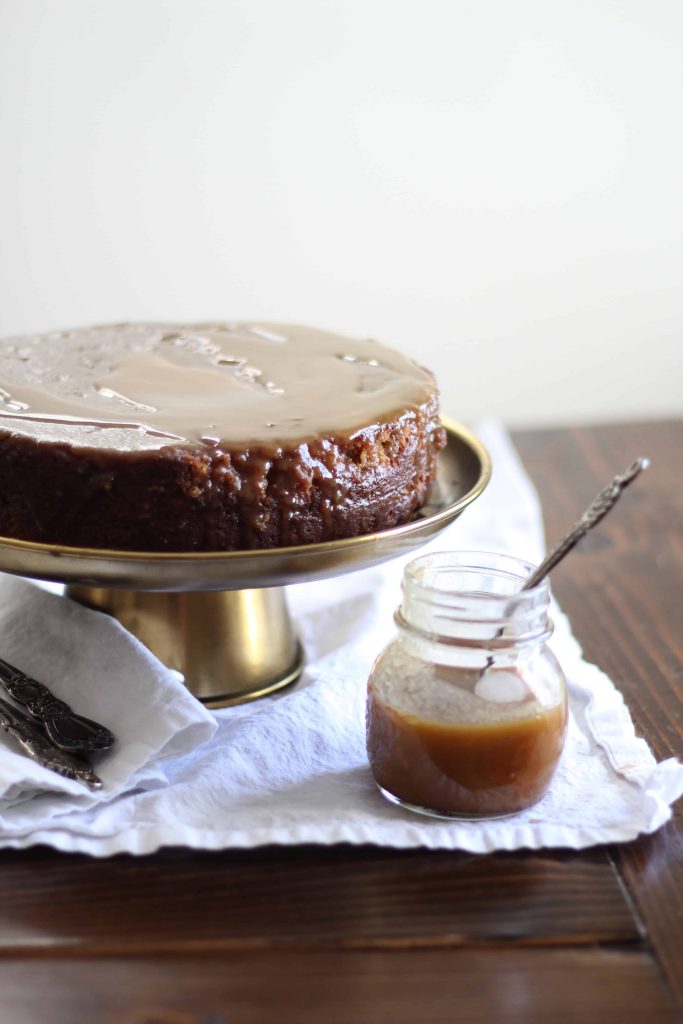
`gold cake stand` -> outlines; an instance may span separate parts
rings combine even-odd
[[[48,545],[0,537],[0,571],[36,579],[65,583],[67,596],[93,608],[112,614],[166,665],[181,672],[190,691],[209,707],[223,707],[264,696],[297,680],[305,662],[289,616],[284,585],[318,580],[368,567],[416,549],[438,533],[482,493],[490,478],[491,466],[487,451],[473,434],[455,422],[444,420],[448,443],[439,456],[437,485],[429,503],[411,523],[360,537],[293,547],[251,551],[196,553],[156,553],[90,549]]]

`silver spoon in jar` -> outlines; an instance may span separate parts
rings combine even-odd
[[[624,473],[616,475],[607,487],[602,490],[570,530],[554,548],[526,581],[521,589],[528,590],[540,583],[557,564],[567,555],[589,530],[599,523],[614,506],[624,490],[650,463],[648,458],[642,457],[634,461]]]
[[[596,497],[570,530],[551,551],[520,588],[520,592],[532,589],[540,583],[561,560],[571,551],[587,532],[600,522],[614,506],[626,487],[636,479],[640,473],[651,464],[648,458],[642,457],[635,460],[624,473],[616,475],[612,480]],[[482,676],[495,662],[490,654],[479,675]],[[495,634],[495,639],[503,636],[505,630],[501,629]]]

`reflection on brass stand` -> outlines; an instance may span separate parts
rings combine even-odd
[[[72,585],[67,588],[67,595],[83,604],[112,615],[155,654],[163,664],[182,673],[189,688],[208,707],[224,707],[264,696],[295,681],[303,669],[303,655],[293,631],[283,587],[195,593],[155,592],[110,589]]]

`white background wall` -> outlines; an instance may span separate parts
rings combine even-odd
[[[497,2],[228,0],[0,0],[0,334],[123,319],[246,318],[300,321],[379,338],[414,355],[437,372],[447,411],[463,419],[494,412],[515,425],[662,416],[683,413],[683,4],[678,0]]]

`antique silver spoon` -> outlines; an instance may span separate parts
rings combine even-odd
[[[116,742],[113,734],[104,726],[73,711],[67,703],[54,696],[46,686],[0,658],[0,685],[13,700],[24,707],[32,720],[43,729],[54,746],[67,753],[79,754],[101,751],[109,748]]]
[[[529,590],[537,586],[564,557],[571,551],[587,532],[600,522],[614,506],[626,487],[636,479],[640,473],[650,465],[649,458],[642,457],[635,460],[624,473],[616,475],[608,485],[600,492],[566,535],[562,538],[524,583],[519,592]],[[479,675],[487,671],[495,661],[490,654]],[[495,638],[500,638],[505,633],[502,628],[495,634]]]
[[[95,773],[87,762],[54,746],[39,727],[26,714],[0,697],[0,726],[19,743],[25,754],[44,767],[58,774],[82,783],[92,790],[102,789],[103,782]]]
[[[559,562],[566,556],[591,528],[598,524],[614,506],[625,488],[644,470],[649,466],[649,459],[644,456],[634,461],[624,473],[615,476],[607,487],[602,490],[571,529],[553,549],[525,582],[520,590],[528,590],[538,585]]]

